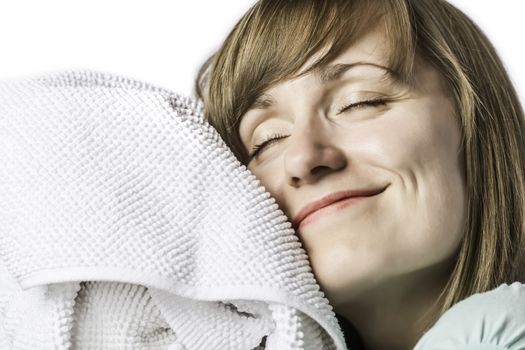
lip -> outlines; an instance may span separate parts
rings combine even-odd
[[[321,209],[331,205],[335,203],[341,202],[342,205],[344,201],[348,203],[345,204],[350,204],[350,202],[354,202],[362,198],[374,196],[378,194],[383,192],[386,188],[385,186],[384,188],[373,190],[351,190],[335,192],[323,197],[320,199],[312,202],[303,207],[295,217],[293,218],[292,223],[294,229],[297,230],[304,219],[315,212]],[[348,200],[352,198],[353,200]]]

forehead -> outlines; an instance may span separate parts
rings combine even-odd
[[[375,67],[392,76],[396,75],[389,67],[388,61],[389,55],[389,51],[383,30],[380,26],[371,30],[360,39],[346,49],[330,63],[312,70],[308,69],[325,53],[326,48],[320,51],[311,57],[299,71],[297,77],[312,75],[318,84],[323,85],[339,79],[349,70],[362,66]],[[254,110],[262,110],[270,108],[276,103],[274,98],[272,92],[276,87],[297,78],[291,78],[278,83],[273,87],[261,93],[247,111],[245,115]]]

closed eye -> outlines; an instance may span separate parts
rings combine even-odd
[[[249,161],[250,161],[254,158],[265,148],[269,146],[279,140],[287,137],[287,135],[283,135],[278,133],[277,134],[273,134],[269,136],[263,141],[257,144],[252,147],[251,153],[249,156]]]
[[[339,114],[349,110],[353,110],[362,108],[366,107],[385,106],[388,101],[386,99],[380,98],[376,98],[378,99],[372,99],[360,101],[346,105],[341,108],[337,111],[337,114]]]

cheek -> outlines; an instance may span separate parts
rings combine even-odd
[[[422,99],[418,100],[393,109],[386,114],[367,131],[361,141],[367,144],[368,149],[367,160],[391,172],[398,177],[406,188],[414,191],[421,190],[420,186],[433,187],[434,194],[440,191],[440,187],[451,180],[450,178],[462,172],[462,166],[459,155],[461,138],[459,125],[455,119],[454,110],[451,103],[445,98]]]
[[[344,143],[351,169],[353,161],[354,172],[370,171],[373,176],[391,184],[381,205],[380,222],[374,223],[376,240],[368,243],[367,254],[377,254],[378,261],[387,262],[391,272],[399,272],[426,267],[447,259],[455,252],[463,235],[464,222],[466,215],[466,188],[460,151],[461,136],[459,126],[455,119],[454,110],[448,100],[436,98],[432,100],[415,100],[403,108],[398,106],[376,120],[349,131],[347,134],[338,136],[338,140]]]
[[[384,165],[394,176],[393,182],[397,183],[390,199],[395,216],[404,224],[396,229],[403,229],[406,233],[398,236],[400,249],[413,258],[413,266],[434,263],[448,258],[456,249],[462,237],[464,221],[466,214],[466,192],[460,148],[461,136],[459,128],[455,121],[452,107],[445,101],[403,111],[397,114],[390,120],[391,124],[386,127],[380,137]]]
[[[454,119],[453,112],[450,107],[429,104],[424,106],[416,106],[397,111],[386,120],[381,130],[376,135],[382,149],[380,153],[388,158],[383,159],[388,162],[391,169],[404,172],[425,173],[425,176],[449,171],[457,166],[458,151],[460,146],[460,133],[459,128]]]

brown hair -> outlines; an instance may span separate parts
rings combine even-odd
[[[390,49],[390,67],[401,79],[410,79],[416,52],[437,69],[445,79],[456,107],[462,133],[462,145],[465,157],[468,205],[464,238],[459,249],[456,265],[440,297],[437,318],[457,302],[473,294],[490,290],[501,284],[525,280],[525,125],[523,111],[514,88],[494,48],[479,28],[459,10],[443,0],[305,0],[298,1],[260,0],[240,19],[217,52],[206,61],[199,72],[194,93],[203,100],[205,115],[242,163],[246,163],[247,155],[238,132],[240,119],[259,95],[274,84],[292,78],[312,55],[319,52],[328,45],[327,52],[301,75],[326,64],[370,28],[370,23],[384,22]]]

